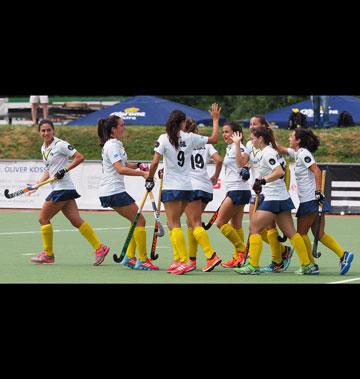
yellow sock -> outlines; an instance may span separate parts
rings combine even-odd
[[[261,236],[263,241],[269,244],[268,234],[268,230],[267,229],[263,229],[262,233],[261,231]]]
[[[201,246],[207,259],[210,259],[214,253],[214,249],[212,247],[207,233],[203,227],[196,227],[194,230],[193,234],[196,240]]]
[[[296,233],[290,240],[291,244],[293,245],[294,249],[299,257],[300,262],[302,266],[305,266],[311,263],[310,262],[308,255],[307,250],[305,243],[303,239],[299,233]]]
[[[135,253],[136,245],[134,238],[134,234],[131,239],[126,252],[126,256],[129,258],[133,258],[135,257]]]
[[[43,250],[48,254],[46,255],[52,256],[54,255],[53,250],[53,229],[52,224],[41,225],[41,234],[43,242]]]
[[[308,236],[309,235],[302,235],[302,237],[304,241],[307,251],[307,254],[309,258],[309,260],[313,263],[315,263],[315,260],[312,254],[312,249],[311,242]]]
[[[101,243],[98,238],[93,229],[87,222],[84,222],[79,228],[80,233],[83,235],[92,246],[95,250],[98,250],[100,248],[101,244]]]
[[[245,243],[244,238],[244,233],[243,228],[239,228],[241,229],[236,229],[236,231],[239,236],[244,243]]]
[[[324,234],[322,238],[320,240],[321,243],[337,254],[339,258],[342,258],[344,254],[344,250],[332,236],[325,234]]]
[[[170,240],[173,250],[173,260],[178,261],[180,261],[180,256],[176,246],[176,244],[174,240],[172,231],[171,229],[169,233],[170,239]]]
[[[188,244],[189,254],[190,259],[196,259],[198,244],[198,242],[195,237],[193,233],[194,232],[192,228],[189,227],[187,231],[188,240]]]
[[[282,261],[280,243],[277,237],[279,236],[278,232],[276,228],[275,228],[268,230],[267,235],[269,243],[271,249],[272,261],[281,264]]]
[[[234,252],[234,257],[236,259],[238,258],[237,254],[235,254],[237,252],[244,252],[246,249],[245,245],[236,231],[230,224],[224,224],[220,229],[221,233],[234,245],[236,250]]]
[[[187,251],[185,238],[183,232],[181,228],[176,228],[172,229],[172,240],[175,245],[180,257],[180,261],[183,263],[187,263],[189,260],[189,256]]]
[[[139,258],[142,262],[146,262],[147,258],[146,249],[146,234],[145,227],[135,227],[133,238],[134,238],[139,257]]]
[[[259,262],[262,249],[262,238],[260,234],[253,234],[251,235],[250,236],[250,240],[249,255],[250,259],[249,261],[252,266],[258,268],[259,266]]]

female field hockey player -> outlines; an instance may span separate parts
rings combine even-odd
[[[323,212],[329,212],[331,209],[329,204],[325,197],[321,192],[321,171],[316,163],[313,155],[319,147],[320,141],[318,137],[309,129],[297,128],[290,134],[289,141],[290,148],[277,145],[279,153],[287,154],[296,160],[295,173],[300,203],[296,216],[297,218],[297,231],[304,239],[309,259],[313,263],[315,262],[312,254],[311,243],[308,234],[310,227],[315,236],[316,223],[318,212],[319,202],[323,202]],[[344,250],[332,236],[325,233],[325,215],[323,214],[321,220],[319,237],[319,241],[336,254],[340,260],[340,274],[343,275],[347,273],[354,257],[353,253]]]
[[[91,226],[81,218],[79,212],[75,199],[80,197],[75,188],[70,176],[69,171],[77,166],[84,161],[84,156],[77,151],[74,147],[67,142],[55,137],[54,125],[51,121],[44,119],[39,123],[39,131],[43,140],[43,144],[41,150],[45,167],[45,172],[39,183],[51,177],[55,177],[59,180],[50,184],[53,190],[48,196],[40,212],[39,221],[41,225],[41,232],[43,243],[43,251],[30,260],[35,263],[55,263],[55,258],[53,248],[53,229],[50,221],[60,210],[74,227],[78,228],[80,232],[88,241],[95,250],[95,266],[100,265],[104,260],[110,249],[108,246],[102,244],[99,240]],[[67,158],[73,158],[70,163]]]
[[[188,203],[185,209],[185,213],[187,218],[188,232],[188,240],[189,256],[192,263],[196,268],[196,259],[198,244],[203,244],[202,247],[207,260],[206,266],[201,270],[204,272],[211,272],[215,267],[221,263],[221,259],[217,255],[210,243],[208,244],[206,239],[203,245],[204,239],[200,237],[207,231],[202,226],[201,216],[209,202],[213,201],[213,186],[217,183],[222,167],[222,158],[212,144],[206,144],[205,146],[193,150],[191,158],[191,171],[190,171],[193,194],[192,201]],[[195,121],[190,118],[186,119],[185,132],[199,134],[198,127]],[[215,171],[210,179],[207,169],[207,162],[212,159],[215,163]]]
[[[259,262],[262,249],[262,241],[261,234],[262,230],[275,221],[278,226],[289,239],[300,259],[302,274],[316,274],[316,267],[309,259],[304,241],[299,233],[296,232],[291,215],[291,210],[295,208],[289,194],[286,189],[285,182],[282,178],[285,173],[278,159],[278,152],[275,150],[277,146],[272,134],[267,128],[262,126],[250,129],[250,137],[254,147],[262,150],[262,158],[259,165],[259,171],[260,177],[256,179],[253,188],[255,193],[259,193],[263,190],[264,199],[258,207],[252,219],[250,226],[250,250],[249,248],[250,262],[241,268],[235,268],[235,272],[246,275],[253,274],[259,274]]]
[[[274,222],[261,232],[261,236],[264,242],[269,243],[271,250],[272,260],[269,265],[260,269],[260,272],[280,272],[284,271],[289,267],[291,259],[293,253],[293,249],[280,243],[278,239],[279,234],[278,233],[275,222]],[[262,150],[254,147],[252,142],[250,139],[246,145],[246,147],[249,152],[249,164],[251,175],[251,181],[249,181],[251,187],[254,183],[256,178],[260,177],[259,170],[259,166],[262,156]],[[273,136],[273,132],[270,125],[264,117],[259,115],[255,115],[250,120],[250,128],[261,126],[265,126]],[[252,196],[250,201],[249,214],[250,224],[252,219],[256,196],[255,192],[252,189]],[[279,156],[279,164],[285,169],[286,163],[282,156]],[[263,195],[260,193],[260,203],[263,199]]]
[[[161,135],[155,144],[154,155],[150,168],[149,175],[145,184],[147,190],[151,191],[154,186],[154,182],[153,178],[162,155],[164,159],[163,189],[161,199],[164,204],[169,231],[170,239],[174,253],[174,260],[167,270],[170,274],[179,275],[195,270],[195,266],[190,261],[185,239],[181,226],[180,218],[189,202],[192,198],[193,192],[190,173],[191,171],[191,158],[193,150],[197,148],[203,147],[207,144],[217,143],[218,139],[219,121],[221,108],[216,104],[212,104],[210,111],[213,121],[213,129],[210,137],[184,132],[186,121],[186,116],[182,111],[174,110],[170,115],[166,123],[166,133]],[[196,239],[203,248],[210,249],[211,247],[207,234],[202,227],[197,229]]]
[[[138,211],[138,207],[134,199],[126,192],[124,180],[124,176],[142,176],[145,180],[148,176],[148,168],[140,163],[135,163],[127,162],[127,155],[122,143],[120,140],[124,134],[125,128],[125,124],[122,118],[115,115],[112,115],[106,119],[100,119],[98,122],[98,134],[102,151],[102,158],[103,172],[100,184],[100,201],[103,208],[110,207],[132,223]],[[125,256],[121,263],[127,267],[134,269],[145,270],[159,270],[147,256],[146,249],[146,240],[145,219],[141,213],[139,219]],[[139,256],[136,260],[135,255],[136,248]]]
[[[223,162],[225,169],[225,176],[224,181],[227,191],[226,196],[220,207],[216,223],[221,232],[234,246],[234,250],[232,258],[228,261],[222,263],[222,267],[229,268],[239,267],[244,262],[246,247],[244,243],[244,234],[242,226],[242,222],[245,204],[248,204],[251,196],[250,187],[247,181],[249,178],[249,171],[246,166],[249,159],[249,155],[245,147],[242,143],[243,136],[241,127],[237,124],[233,122],[226,122],[223,126],[223,139],[227,145],[226,152]]]

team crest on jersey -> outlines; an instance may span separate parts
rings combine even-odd
[[[75,149],[74,148],[73,146],[69,144],[68,147],[68,148],[70,151]]]
[[[275,159],[271,158],[269,161],[270,164],[273,165],[276,163]]]
[[[186,142],[184,141],[180,141],[179,145],[181,146],[179,147],[186,147]]]
[[[155,148],[159,147],[160,145],[159,141],[156,141],[154,147],[155,145]]]
[[[308,156],[307,155],[304,159],[305,162],[307,163],[311,162],[311,158]]]

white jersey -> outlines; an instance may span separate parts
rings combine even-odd
[[[209,193],[213,193],[213,185],[210,179],[207,169],[207,164],[211,158],[218,151],[210,144],[206,144],[204,147],[198,148],[193,151],[191,159],[191,182],[193,190],[199,190],[204,191]]]
[[[254,183],[256,178],[260,177],[259,168],[259,163],[262,156],[262,152],[261,149],[256,149],[251,141],[247,141],[246,148],[249,153],[249,164],[250,172],[251,176],[249,180],[249,183],[253,184]]]
[[[242,167],[238,167],[236,161],[236,157],[235,142],[226,147],[226,153],[223,162],[225,169],[225,182],[227,191],[250,190],[249,182],[242,180],[240,174]],[[240,149],[241,153],[249,154],[249,153],[244,145],[240,143]]]
[[[76,152],[76,149],[72,145],[67,142],[56,137],[55,136],[53,141],[47,148],[44,143],[41,148],[41,152],[43,157],[43,161],[45,165],[45,169],[49,174],[50,177],[52,177],[60,170],[65,168],[69,162],[68,158],[73,156]],[[74,190],[75,187],[71,179],[70,173],[69,172],[64,175],[64,177],[60,180],[50,184],[53,190]]]
[[[259,164],[259,172],[261,177],[269,176],[276,167],[282,166],[280,161],[281,157],[276,150],[275,150],[270,146],[266,146],[262,151],[262,157]],[[262,186],[262,192],[264,196],[266,201],[277,200],[287,200],[290,196],[286,189],[284,178],[283,177],[272,182],[267,183]]]
[[[291,148],[288,148],[288,153],[290,157],[294,158],[296,162],[295,169],[295,175],[297,184],[298,192],[300,203],[311,201],[316,199],[315,198],[316,182],[314,173],[308,168],[315,163],[316,163],[313,156],[310,151],[304,148],[301,148],[296,151]]]
[[[114,166],[114,162],[121,162],[122,166],[126,166],[127,162],[127,155],[121,141],[112,138],[107,141],[104,145],[102,151],[102,176],[100,182],[100,188],[99,195],[100,197],[113,195],[120,193],[125,192],[124,176],[118,173]]]
[[[192,191],[191,176],[190,177],[191,169],[191,158],[193,150],[197,148],[204,147],[208,141],[208,137],[192,133],[186,133],[180,130],[179,149],[175,150],[174,146],[170,143],[167,133],[160,135],[155,145],[154,151],[164,156],[164,167],[163,190],[183,190]]]

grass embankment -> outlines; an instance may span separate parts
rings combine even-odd
[[[327,130],[322,130],[314,132],[321,138],[321,143],[316,155],[317,162],[327,162],[360,163],[360,126],[349,128],[334,128]],[[0,159],[41,159],[40,148],[42,142],[37,130],[33,127],[23,126],[0,126]],[[123,142],[130,160],[152,160],[153,148],[155,142],[160,134],[164,133],[164,127],[160,126],[148,127],[141,126],[137,127],[127,127],[123,140]],[[90,160],[98,160],[101,156],[101,150],[98,145],[97,128],[93,126],[81,127],[58,126],[56,129],[56,134],[59,138],[64,139],[72,144]],[[275,133],[278,142],[284,146],[288,146],[288,142],[289,130],[277,129]],[[224,155],[226,147],[220,135],[219,142],[216,146],[221,155]],[[210,135],[212,128],[202,128],[201,134],[206,135]],[[244,132],[245,142],[249,137],[249,130],[245,128]]]

